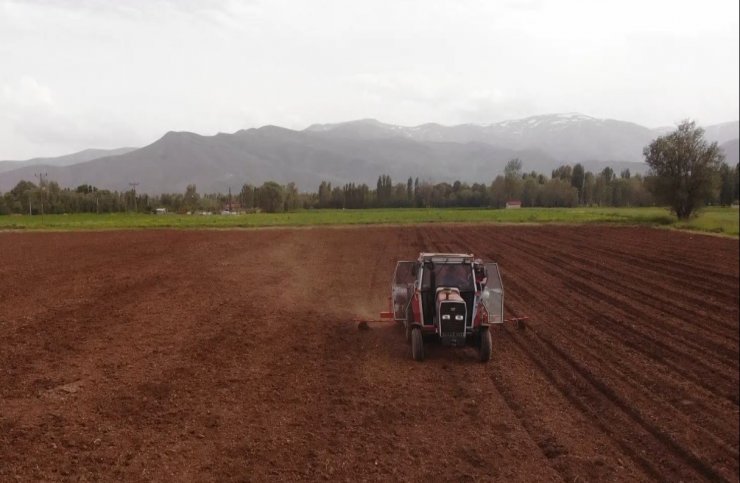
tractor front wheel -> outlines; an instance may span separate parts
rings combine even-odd
[[[492,339],[490,331],[488,329],[480,330],[479,337],[479,358],[481,362],[488,362],[490,359],[492,351]]]
[[[421,330],[417,327],[411,329],[411,346],[412,356],[415,361],[421,361],[424,359],[424,355],[423,340]]]

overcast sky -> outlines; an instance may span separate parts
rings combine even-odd
[[[188,130],[207,135],[269,124],[301,129],[315,122],[333,122],[372,117],[385,122],[408,125],[424,123],[486,123],[544,113],[576,111],[593,116],[629,120],[651,127],[671,125],[688,116],[706,125],[738,119],[739,65],[738,0],[620,0],[616,1],[538,0],[335,0],[292,1],[284,0],[0,0],[0,160],[64,154],[90,147],[106,148],[147,145],[169,130]]]

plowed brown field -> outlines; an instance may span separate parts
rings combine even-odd
[[[739,339],[738,326],[738,240],[644,228],[429,225],[410,227],[0,234],[0,480],[284,480],[307,479],[571,481],[637,480],[738,480]],[[473,348],[447,349],[430,344],[425,363],[413,363],[401,329],[393,324],[373,324],[363,332],[350,320],[355,316],[374,317],[384,308],[396,259],[414,259],[420,250],[469,251],[501,263],[508,313],[531,317],[526,330],[499,326],[494,332],[494,356],[489,364],[478,363]]]

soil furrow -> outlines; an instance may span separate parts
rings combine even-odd
[[[635,227],[458,225],[427,225],[214,231],[162,231],[0,234],[0,465],[0,480],[262,481],[266,480],[487,481],[737,481],[739,470],[738,390],[740,385],[738,314],[738,240]],[[430,338],[425,341],[426,361],[413,362],[400,325],[376,321],[360,329],[353,318],[375,319],[386,308],[395,262],[415,259],[419,251],[467,252],[499,263],[506,291],[506,314],[530,315],[525,328],[495,327],[493,360],[481,365],[474,348],[445,348]]]

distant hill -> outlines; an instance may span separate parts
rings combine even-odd
[[[200,192],[239,190],[243,183],[259,184],[270,179],[282,183],[295,182],[301,190],[316,190],[322,179],[339,185],[349,182],[375,184],[379,174],[390,174],[396,183],[413,176],[438,182],[457,180],[488,183],[500,173],[508,160],[518,156],[523,162],[524,170],[548,173],[561,164],[581,162],[589,170],[597,172],[609,165],[616,173],[628,168],[634,173],[644,173],[647,168],[642,161],[642,148],[663,132],[627,122],[594,118],[580,114],[569,113],[540,116],[485,125],[443,126],[435,123],[411,127],[392,125],[369,119],[335,124],[317,124],[300,131],[271,126],[206,136],[185,132],[170,132],[150,145],[121,153],[107,152],[104,156],[68,165],[44,165],[49,178],[71,188],[86,183],[111,190],[126,190],[129,182],[139,182],[138,191],[150,193],[183,192],[188,184],[195,184]],[[31,180],[40,167],[36,164],[0,173],[0,191],[8,191],[22,179]],[[739,125],[735,123],[707,127],[707,135],[726,137]]]
[[[48,176],[65,187],[88,183],[103,188],[123,190],[133,181],[139,182],[139,191],[152,193],[184,191],[187,184],[196,184],[200,192],[226,191],[230,187],[237,190],[245,183],[260,184],[268,179],[282,183],[296,182],[300,189],[315,190],[323,179],[332,183],[363,182],[374,184],[379,174],[388,173],[398,181],[405,181],[408,176],[445,180],[463,179],[488,183],[510,158],[519,156],[530,169],[548,169],[556,163],[544,153],[512,150],[479,143],[422,143],[407,139],[353,139],[325,137],[308,132],[295,131],[272,126],[246,130],[231,134],[204,136],[183,132],[170,132],[149,146],[119,156],[110,156],[67,167],[47,167]],[[10,190],[20,179],[31,179],[37,167],[28,167],[0,174],[0,191]]]
[[[731,166],[737,165],[740,160],[740,156],[739,149],[740,139],[734,139],[724,143],[719,146],[724,151],[725,157],[725,162]]]
[[[721,145],[733,140],[737,140],[740,136],[739,129],[740,131],[740,123],[737,121],[733,121],[707,126],[705,128],[705,136],[707,140],[716,142]]]
[[[67,166],[92,160],[107,156],[122,154],[138,149],[133,147],[123,147],[125,148],[107,149],[88,149],[78,152],[66,155],[56,157],[36,158],[23,161],[0,161],[0,173],[17,169],[24,167],[41,165],[50,166]]]
[[[657,136],[649,129],[629,122],[595,118],[575,113],[536,116],[485,125],[466,124],[448,127],[437,124],[427,124],[411,127],[389,125],[373,120],[364,120],[338,124],[313,125],[306,130],[327,135],[357,138],[374,138],[401,137],[426,142],[449,142],[460,143],[479,142],[516,150],[535,149],[546,153],[553,159],[575,162],[602,161],[641,162],[643,147]]]

